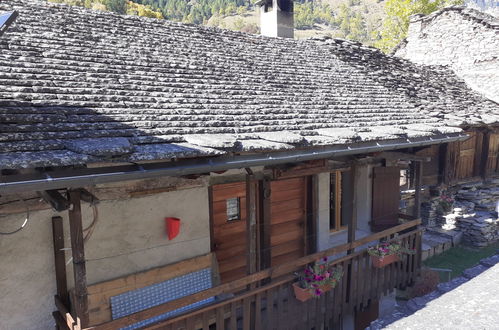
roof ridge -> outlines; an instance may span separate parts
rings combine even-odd
[[[432,13],[428,15],[420,14],[415,14],[411,16],[410,21],[411,23],[421,21],[423,22],[430,21],[443,14],[451,11],[456,12],[462,15],[463,17],[474,20],[486,26],[495,28],[499,28],[499,19],[487,13],[469,7],[463,6],[450,6],[441,9]]]

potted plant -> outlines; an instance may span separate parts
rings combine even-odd
[[[401,243],[397,241],[393,241],[391,242],[383,242],[376,245],[368,248],[368,253],[371,257],[372,262],[374,267],[381,268],[386,266],[394,262],[399,261],[402,254],[412,254],[415,252],[407,248],[403,247]]]
[[[295,296],[298,300],[304,302],[312,297],[319,298],[323,293],[328,291],[335,287],[343,275],[343,271],[341,266],[333,267],[331,262],[328,262],[326,257],[321,261],[316,261],[313,266],[307,266],[305,269],[298,282],[293,283],[293,287]]]
[[[452,211],[454,200],[450,195],[442,194],[440,195],[439,206],[441,210],[441,213],[447,213],[451,211]]]

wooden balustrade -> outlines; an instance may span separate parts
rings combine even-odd
[[[237,280],[159,305],[88,329],[116,329],[169,312],[207,298],[230,293],[233,297],[185,313],[147,327],[147,329],[207,329],[216,327],[216,329],[290,329],[331,328],[340,321],[340,316],[366,307],[371,300],[376,299],[397,287],[404,287],[413,281],[420,267],[421,245],[421,229],[416,229],[397,237],[404,245],[416,250],[416,254],[403,256],[402,260],[381,269],[372,268],[367,250],[356,252],[335,260],[334,264],[343,266],[344,274],[338,286],[319,298],[302,303],[294,298],[292,284],[296,278],[292,274],[306,265],[327,256],[333,256],[383,238],[393,239],[394,234],[414,228],[421,223],[420,218],[369,236],[359,240],[300,258],[292,262],[258,272]],[[234,294],[235,291],[251,284],[258,285],[265,279],[271,279],[270,283],[241,293]]]

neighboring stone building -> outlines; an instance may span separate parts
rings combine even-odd
[[[126,16],[34,0],[0,0],[0,11],[19,11],[19,17],[0,39],[0,233],[0,288],[0,329],[24,329],[75,328],[110,329],[142,327],[159,321],[162,328],[291,329],[366,327],[379,311],[378,303],[386,292],[412,284],[420,268],[421,235],[419,205],[423,172],[437,179],[458,166],[452,163],[439,172],[438,155],[418,155],[429,150],[458,150],[460,159],[472,159],[466,145],[453,149],[453,143],[481,141],[482,135],[471,138],[465,130],[471,125],[498,127],[499,106],[472,90],[451,71],[422,66],[343,39],[299,40],[266,37],[147,18]],[[303,303],[293,298],[294,273],[325,256],[345,271],[337,286],[318,299]],[[373,269],[365,245],[398,233],[405,246],[417,251],[379,272]],[[400,168],[413,167],[415,208],[410,212],[400,213]],[[477,167],[461,161],[464,175]],[[284,0],[275,2],[281,11],[292,6]]]
[[[418,63],[432,65],[448,65],[455,71],[457,75],[463,78],[471,88],[475,89],[494,101],[499,102],[499,19],[492,16],[473,9],[462,7],[449,7],[427,16],[414,15],[411,20],[408,36],[394,51],[395,55]]]

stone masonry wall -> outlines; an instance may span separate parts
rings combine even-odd
[[[420,64],[435,65],[449,65],[457,75],[464,79],[469,86],[493,100],[499,103],[499,50],[499,38],[498,33],[499,19],[472,9],[468,9],[461,7],[450,7],[428,16],[416,15],[412,17],[406,42],[396,50],[395,55]]]
[[[449,230],[457,229],[463,233],[463,242],[469,245],[480,247],[485,246],[499,239],[499,221],[497,213],[497,209],[499,201],[499,178],[486,183],[472,184],[463,185],[454,188],[452,194],[455,200],[452,210],[447,214],[440,216],[442,229]]]

